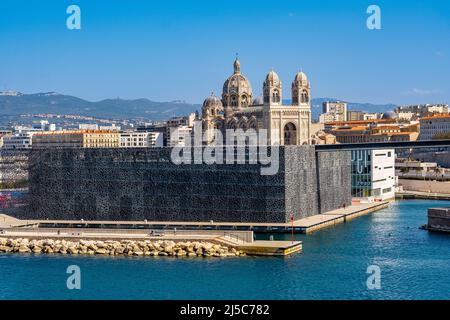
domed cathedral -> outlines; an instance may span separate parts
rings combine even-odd
[[[227,129],[257,129],[268,129],[268,142],[272,144],[291,145],[310,144],[310,124],[311,120],[310,101],[310,84],[303,72],[297,74],[292,84],[292,105],[283,105],[282,83],[276,72],[272,70],[267,75],[263,85],[262,95],[253,99],[252,87],[248,79],[242,74],[240,62],[237,57],[234,63],[234,72],[225,82],[223,86],[222,99],[212,95],[205,99],[202,109],[203,128],[208,132],[208,144],[214,140],[212,129],[219,129],[223,131]]]

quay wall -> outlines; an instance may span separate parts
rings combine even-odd
[[[435,193],[450,194],[450,182],[448,181],[444,182],[440,181],[418,180],[408,179],[399,179],[399,185],[403,186],[403,191],[413,191],[428,192]]]

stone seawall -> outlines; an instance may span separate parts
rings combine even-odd
[[[4,253],[15,252],[19,253],[50,254],[61,254],[76,255],[80,254],[89,255],[130,256],[165,256],[182,257],[186,256],[191,257],[219,257],[242,256],[246,254],[232,247],[224,246],[210,242],[200,241],[190,241],[176,242],[168,240],[161,240],[153,241],[147,240],[143,241],[127,240],[116,241],[112,240],[101,241],[95,240],[76,240],[72,241],[64,240],[45,239],[11,238],[0,238],[0,253]]]
[[[440,181],[420,180],[404,179],[399,179],[399,185],[403,186],[403,190],[407,192],[408,191],[413,191],[426,192],[435,193],[450,194],[450,182],[448,181],[444,182]]]

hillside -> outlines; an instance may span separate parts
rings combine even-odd
[[[88,101],[77,97],[51,92],[46,93],[26,94],[16,93],[0,94],[0,116],[15,116],[25,114],[40,114],[44,113],[61,114],[72,114],[110,119],[128,119],[143,118],[151,120],[163,120],[175,116],[187,114],[201,109],[201,104],[190,104],[182,101],[158,102],[143,98],[130,100],[117,98],[115,99],[107,99],[95,102]],[[368,103],[362,103],[348,102],[348,110],[359,110],[369,112],[384,112],[388,110],[393,110],[396,106],[392,104],[388,104],[380,105]],[[316,98],[311,100],[312,118],[317,120],[322,110],[322,102],[329,100],[338,100],[333,98]],[[291,103],[287,99],[284,103]]]

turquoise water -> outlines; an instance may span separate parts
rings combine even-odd
[[[417,228],[426,223],[427,207],[450,206],[450,202],[409,200],[397,202],[386,209],[311,235],[300,235],[296,237],[304,241],[304,252],[287,258],[273,257],[243,257],[218,259],[210,258],[170,258],[86,257],[80,256],[0,254],[0,299],[450,299],[450,235],[426,232]],[[70,265],[78,265],[81,269],[81,290],[68,290],[66,286],[66,268]],[[367,277],[366,270],[369,265],[378,265],[381,270],[381,290],[368,290],[366,283]]]

